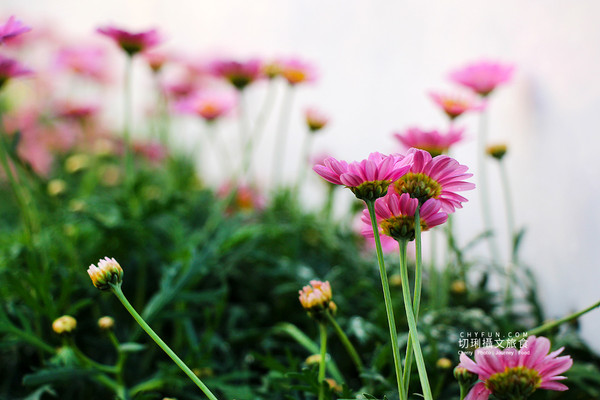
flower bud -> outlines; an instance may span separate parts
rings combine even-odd
[[[312,280],[309,285],[303,287],[303,289],[299,291],[299,299],[303,307],[307,310],[311,311],[317,309],[324,309],[328,308],[332,297],[332,293],[329,281],[323,282],[316,280]]]
[[[451,360],[447,358],[444,357],[437,360],[436,365],[439,369],[447,369],[451,368],[453,364]]]
[[[112,285],[120,285],[122,281],[123,270],[117,261],[113,258],[106,257],[98,262],[98,266],[91,264],[87,271],[95,287],[101,290],[109,290]]]
[[[507,152],[507,146],[504,144],[497,144],[495,145],[491,145],[486,148],[486,150],[487,154],[498,160],[500,160],[504,157]]]
[[[76,319],[73,317],[68,315],[64,315],[54,320],[52,324],[52,328],[54,332],[60,335],[70,333],[76,329],[77,323]]]
[[[465,293],[467,289],[466,286],[465,282],[461,280],[456,280],[451,283],[451,287],[450,288],[452,292],[452,293],[460,295]]]
[[[115,322],[113,318],[109,316],[103,316],[105,317],[101,317],[98,321],[98,326],[101,330],[106,331],[111,330],[114,326]]]
[[[334,391],[334,392],[341,393],[343,390],[342,386],[333,379],[331,378],[326,378],[325,381],[328,385],[330,389]]]
[[[90,157],[86,154],[74,154],[66,159],[65,164],[65,170],[69,173],[75,173],[88,167],[90,163]]]
[[[66,188],[67,185],[65,181],[60,179],[54,179],[50,181],[49,180],[47,187],[47,191],[49,195],[54,197],[59,195],[65,192]]]
[[[478,379],[478,375],[469,371],[463,367],[457,366],[454,370],[453,374],[455,378],[458,382],[461,387],[465,387],[468,390]]]
[[[305,359],[305,363],[308,365],[319,364],[321,360],[321,355],[319,354],[313,354]]]

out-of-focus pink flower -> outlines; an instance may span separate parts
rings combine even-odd
[[[77,46],[63,47],[56,53],[55,64],[61,70],[65,70],[80,76],[92,79],[102,83],[107,81],[109,76],[109,61],[105,50],[100,47],[88,45],[89,46]]]
[[[407,193],[413,198],[418,199],[422,205],[429,199],[436,199],[440,201],[442,211],[449,213],[454,212],[456,208],[463,208],[461,203],[469,200],[457,194],[458,191],[470,190],[475,188],[475,184],[463,181],[473,175],[466,172],[469,167],[459,164],[454,158],[444,155],[433,157],[428,151],[412,148],[407,152],[407,157],[410,156],[412,161],[409,171],[394,183],[393,188],[396,193]]]
[[[160,44],[162,40],[157,30],[155,29],[134,33],[111,26],[97,28],[97,32],[114,40],[120,48],[121,47],[130,57],[140,52],[145,51]]]
[[[236,104],[237,100],[235,94],[228,91],[200,91],[198,93],[175,104],[175,109],[180,112],[197,115],[209,122],[214,121],[230,112]]]
[[[157,165],[161,163],[167,156],[167,149],[161,144],[155,141],[140,141],[133,143],[133,149],[135,153],[142,156],[152,164]]]
[[[458,94],[450,95],[438,92],[430,92],[429,94],[431,98],[446,114],[451,120],[453,120],[467,111],[482,111],[485,107],[485,103],[471,95],[463,94]]]
[[[77,104],[70,101],[64,101],[56,104],[55,109],[55,115],[60,118],[70,119],[72,120],[83,121],[90,118],[96,114],[99,110],[96,105],[88,104]]]
[[[317,73],[315,67],[309,63],[297,58],[290,58],[292,59],[280,60],[278,63],[280,70],[280,74],[291,86],[306,82],[314,82],[317,78]]]
[[[0,44],[4,43],[5,40],[11,39],[19,35],[30,31],[32,29],[29,27],[24,25],[21,21],[17,20],[14,16],[11,16],[6,23],[0,25]]]
[[[565,348],[561,348],[556,351],[549,353],[551,344],[547,338],[543,337],[530,336],[519,351],[515,348],[508,348],[501,350],[492,346],[475,349],[475,362],[464,353],[460,355],[460,366],[477,375],[482,382],[476,383],[464,400],[487,400],[492,394],[501,399],[520,398],[526,399],[538,389],[544,389],[558,391],[566,391],[568,387],[558,382],[567,378],[559,375],[571,368],[573,362],[570,356],[557,357]]]
[[[147,51],[143,53],[143,57],[150,67],[154,73],[158,73],[162,69],[164,65],[170,58],[163,52],[157,51]]]
[[[329,121],[328,117],[326,115],[314,108],[307,108],[304,113],[305,117],[305,120],[310,131],[314,132],[318,131],[324,127]]]
[[[228,197],[232,190],[236,191],[234,199],[226,212],[231,213],[235,211],[256,211],[261,210],[265,207],[266,201],[259,191],[255,187],[245,184],[241,184],[237,185],[227,182],[220,187],[217,192],[218,197],[223,199]]]
[[[211,73],[215,76],[225,79],[237,89],[241,90],[253,82],[261,78],[262,76],[262,62],[258,59],[251,59],[247,61],[237,61],[225,59],[213,61],[209,66]]]
[[[4,56],[0,54],[0,89],[11,79],[19,77],[27,76],[31,75],[33,71],[25,67],[15,60]]]
[[[487,96],[499,85],[510,81],[513,75],[515,69],[514,65],[503,64],[496,62],[484,60],[467,65],[460,69],[453,71],[449,76],[450,80],[467,87],[471,89],[482,96]]]
[[[462,140],[464,129],[460,128],[451,127],[447,133],[443,134],[437,130],[425,130],[415,127],[411,127],[401,133],[394,134],[394,137],[400,141],[407,149],[412,147],[424,150],[430,153],[434,157],[447,152],[452,145]]]
[[[337,185],[344,185],[352,190],[357,198],[367,201],[372,201],[387,194],[388,186],[409,171],[412,157],[405,157],[401,155],[392,155],[386,156],[376,152],[370,154],[368,159],[356,162],[347,163],[346,161],[339,161],[332,157],[327,158],[322,165],[314,165],[313,170],[326,180]]]

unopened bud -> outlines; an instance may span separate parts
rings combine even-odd
[[[98,262],[98,266],[91,264],[87,271],[95,287],[101,290],[109,290],[111,285],[120,285],[122,281],[123,270],[117,261],[113,258],[106,257]]]
[[[441,369],[447,369],[451,368],[453,364],[451,360],[447,358],[443,357],[443,358],[438,359],[436,363],[436,366]]]
[[[54,320],[52,324],[52,328],[56,333],[61,335],[70,333],[76,329],[77,323],[76,319],[73,317],[68,315],[64,315]]]
[[[103,316],[105,317],[101,317],[98,321],[98,326],[101,330],[106,331],[111,330],[114,326],[115,322],[113,318],[109,316]]]
[[[453,373],[455,378],[458,382],[461,387],[470,388],[478,379],[478,375],[469,371],[463,367],[458,366],[454,369]]]
[[[504,157],[507,152],[507,146],[504,144],[495,144],[497,145],[492,145],[488,146],[486,150],[487,154],[498,160],[500,160]]]

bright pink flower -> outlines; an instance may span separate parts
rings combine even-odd
[[[337,185],[344,185],[352,190],[357,198],[367,201],[371,201],[383,196],[387,193],[388,186],[406,173],[410,168],[409,163],[413,157],[405,157],[399,154],[386,156],[376,152],[370,154],[368,159],[357,162],[348,163],[344,161],[339,161],[332,157],[325,159],[322,165],[314,165],[313,170],[326,180]]]
[[[14,78],[31,75],[33,71],[23,66],[17,61],[13,59],[5,57],[0,54],[0,90],[10,79]]]
[[[561,348],[549,354],[551,343],[547,338],[530,336],[519,351],[514,348],[508,348],[501,350],[495,347],[487,347],[475,349],[475,362],[462,352],[459,366],[477,375],[482,382],[477,383],[470,391],[465,400],[487,400],[491,394],[500,399],[526,398],[538,389],[544,389],[558,391],[566,391],[568,387],[556,381],[567,379],[563,376],[558,376],[570,368],[573,362],[570,356],[557,357],[565,348]]]
[[[307,62],[296,58],[292,58],[290,59],[277,61],[280,69],[279,74],[291,85],[295,85],[306,82],[314,82],[317,78],[317,73],[315,67]]]
[[[62,70],[66,70],[83,77],[90,78],[99,82],[107,82],[109,74],[109,61],[107,57],[106,52],[103,48],[94,46],[73,46],[60,49],[56,54],[55,63],[58,68]]]
[[[194,95],[175,104],[175,109],[181,112],[195,114],[210,122],[214,121],[230,112],[235,107],[237,100],[236,95],[228,91],[201,91]]]
[[[253,82],[261,78],[262,76],[262,62],[258,59],[251,59],[247,61],[237,61],[225,59],[213,61],[208,67],[213,75],[224,79],[233,85],[236,89],[241,90]]]
[[[454,212],[456,208],[462,208],[461,202],[469,201],[455,192],[460,191],[474,189],[475,184],[463,181],[473,175],[467,172],[468,167],[460,164],[454,159],[445,155],[433,157],[429,152],[411,147],[407,153],[407,157],[411,157],[412,161],[409,172],[404,175],[394,183],[393,188],[397,193],[408,193],[413,198],[418,199],[421,204],[432,198],[440,201],[442,211],[449,213]]]
[[[438,92],[430,92],[429,94],[431,98],[446,114],[452,120],[468,111],[482,111],[485,107],[485,103],[477,99],[470,95],[464,94],[458,94],[450,95]]]
[[[23,33],[29,32],[31,29],[30,27],[26,26],[20,21],[16,20],[14,16],[11,16],[6,23],[0,25],[0,45],[6,40],[11,39]]]
[[[466,66],[461,69],[456,70],[449,75],[450,80],[467,87],[473,90],[477,93],[483,96],[487,96],[499,85],[510,81],[515,69],[514,65],[501,64],[497,62],[487,61],[483,60]]]
[[[157,30],[155,29],[134,33],[111,26],[97,28],[97,32],[111,38],[130,56],[132,56],[140,52],[145,51],[160,44],[162,40]]]
[[[437,130],[431,130],[429,131],[414,127],[412,127],[401,133],[394,134],[394,137],[400,141],[407,149],[412,147],[427,151],[434,157],[447,152],[452,145],[462,140],[464,129],[451,127],[447,133],[443,134]]]
[[[305,120],[310,131],[314,132],[318,131],[324,127],[329,121],[328,117],[313,107],[306,109],[304,114],[305,116]]]

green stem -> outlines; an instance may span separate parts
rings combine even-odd
[[[124,109],[123,130],[125,159],[124,161],[125,165],[126,181],[129,184],[132,178],[131,174],[132,172],[132,155],[131,132],[132,84],[133,56],[127,56],[126,61],[124,84],[124,90],[123,94],[124,98]]]
[[[334,328],[335,331],[356,366],[358,371],[361,372],[363,369],[363,365],[359,355],[354,347],[345,333],[341,328],[333,316],[327,311],[326,315],[329,321]]]
[[[319,400],[323,400],[325,393],[325,375],[326,359],[327,337],[326,324],[322,322],[319,323],[320,337],[320,358],[318,375],[319,391]]]
[[[202,391],[210,400],[218,400],[215,396],[204,384],[190,369],[170,348],[150,327],[131,305],[122,292],[120,285],[111,285],[112,291],[131,315],[142,328],[161,348],[185,373]]]
[[[286,144],[288,126],[290,121],[294,90],[293,86],[288,85],[285,92],[281,110],[280,119],[278,124],[278,128],[276,132],[272,174],[273,178],[272,187],[275,188],[280,183],[282,174],[284,156]]]
[[[307,165],[308,162],[313,140],[313,133],[309,131],[305,136],[302,147],[301,154],[298,171],[298,177],[295,189],[296,195],[297,197],[299,194],[302,186],[304,182],[306,177]]]
[[[465,387],[464,385],[460,385],[460,400],[464,400],[464,399],[467,395],[469,393],[470,389],[469,387]]]
[[[323,208],[323,214],[325,221],[330,221],[331,217],[335,193],[337,186],[328,182],[326,182],[327,186],[327,192],[326,201]]]
[[[410,294],[410,290],[408,282],[407,259],[407,241],[405,240],[399,242],[400,252],[400,261],[401,271],[402,289],[404,298],[405,308],[409,329],[409,333],[413,339],[412,345],[422,388],[425,400],[433,400],[429,382],[419,340],[415,317],[411,303]]]
[[[406,399],[402,376],[402,370],[397,335],[395,319],[393,309],[387,274],[385,267],[379,234],[379,231],[375,215],[374,205],[374,201],[365,201],[369,212],[375,240],[377,257],[385,303],[390,335],[397,381],[399,396],[400,400]]]
[[[537,335],[543,332],[554,328],[562,324],[573,320],[599,307],[600,307],[600,300],[592,305],[582,310],[568,316],[562,318],[558,320],[547,323],[529,331],[528,334],[531,335]]]
[[[511,198],[509,181],[507,172],[504,161],[499,159],[499,164],[506,211],[506,217],[509,240],[510,256],[510,260],[507,265],[506,272],[505,306],[507,315],[511,313],[513,300],[512,289],[512,284],[514,280],[514,268],[517,264],[517,259],[515,237],[515,227],[513,207]]]
[[[240,168],[239,177],[242,179],[246,178],[249,172],[248,167],[250,163],[252,146],[251,143],[252,139],[249,135],[250,128],[247,113],[245,90],[239,90],[239,100],[238,104],[239,114],[239,134],[241,147],[240,150]]]

